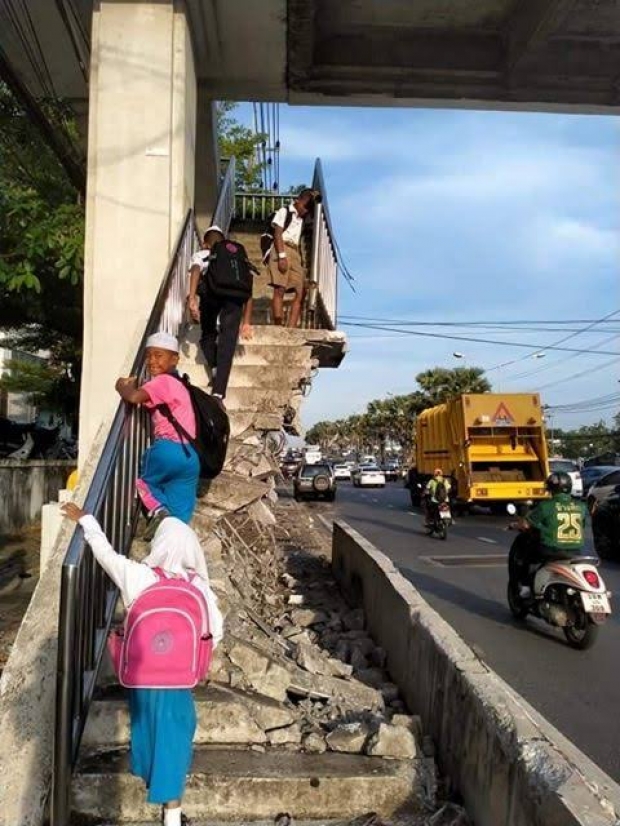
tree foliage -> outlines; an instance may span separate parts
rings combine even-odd
[[[336,421],[324,421],[316,423],[306,434],[306,442],[319,444],[325,449],[354,449],[360,452],[379,452],[384,456],[388,443],[396,443],[406,455],[411,452],[414,440],[416,416],[422,411],[461,393],[484,393],[492,389],[482,369],[477,367],[448,369],[438,367],[422,372],[415,377],[418,387],[412,393],[373,400],[368,404],[365,412]]]
[[[4,389],[25,393],[38,404],[64,414],[70,420],[75,419],[79,392],[82,328],[82,291],[84,235],[84,206],[62,167],[7,88],[0,83],[0,329],[5,347],[33,353],[44,351],[49,354],[43,366],[18,358],[10,365],[11,369],[0,381]],[[68,130],[73,129],[68,112],[62,104],[47,104],[55,107],[55,120],[62,119]]]
[[[244,191],[260,191],[262,187],[262,174],[265,167],[264,163],[259,161],[258,151],[265,136],[240,123],[234,118],[233,113],[237,106],[233,101],[222,101],[217,104],[217,129],[220,157],[227,158],[236,157],[236,189]]]

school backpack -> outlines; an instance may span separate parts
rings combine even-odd
[[[263,232],[260,237],[260,246],[264,263],[266,261],[273,246],[274,238],[273,221],[278,211],[274,211],[269,216]],[[293,218],[293,212],[291,209],[287,208],[283,230],[284,232],[290,225]]]
[[[126,688],[193,688],[206,677],[212,659],[213,643],[206,600],[203,593],[191,582],[178,578],[166,578],[162,570],[154,568],[159,580],[144,590],[129,607],[123,626],[113,631],[108,638],[108,647],[119,682]]]
[[[444,482],[437,482],[435,488],[434,495],[435,499],[439,504],[444,503],[447,499],[447,490],[446,486]]]
[[[196,438],[191,437],[178,421],[166,403],[155,406],[172,425],[178,434],[187,455],[189,455],[186,446],[187,442],[194,447],[200,460],[200,477],[209,480],[218,476],[224,465],[230,434],[230,425],[227,413],[213,397],[191,383],[187,374],[181,376],[174,372],[170,374],[184,385],[189,394],[196,421]]]
[[[206,267],[202,274],[199,295],[212,295],[222,298],[237,299],[244,303],[252,297],[253,283],[253,274],[256,270],[249,260],[245,249],[241,243],[226,239],[213,245],[208,258]]]

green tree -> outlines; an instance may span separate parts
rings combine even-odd
[[[259,160],[259,150],[265,136],[238,122],[232,114],[237,107],[236,103],[229,101],[222,101],[217,104],[217,128],[220,157],[225,158],[230,158],[234,156],[236,160],[236,189],[243,191],[260,191],[262,187],[262,174],[266,164]]]
[[[436,367],[420,373],[416,376],[416,380],[428,402],[427,407],[442,403],[462,393],[485,393],[491,391],[491,385],[485,376],[483,368],[473,367],[459,367],[451,369]]]
[[[29,352],[45,351],[49,353],[46,364],[35,369],[25,360],[17,360],[1,381],[4,388],[23,391],[50,409],[62,412],[71,420],[76,416],[79,387],[82,330],[81,285],[83,273],[84,210],[79,194],[69,181],[65,171],[7,88],[0,83],[0,330],[4,333],[3,346]],[[48,108],[55,107],[56,120],[63,119],[68,130],[73,128],[64,105],[49,103]]]

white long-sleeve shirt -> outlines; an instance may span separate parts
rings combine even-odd
[[[148,565],[127,558],[117,553],[112,547],[95,517],[91,515],[86,515],[78,521],[84,531],[85,540],[90,546],[97,561],[120,590],[122,600],[126,608],[136,599],[141,592],[158,581],[158,577]],[[223,637],[223,618],[219,609],[216,596],[208,584],[198,576],[193,581],[194,585],[204,594],[208,610],[210,631],[213,637],[214,648]]]

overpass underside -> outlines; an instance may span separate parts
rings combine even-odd
[[[620,0],[186,0],[167,3],[187,15],[199,86],[214,99],[272,100],[297,104],[381,105],[427,105],[538,110],[617,111],[620,101]],[[30,0],[26,4],[5,0],[0,6],[0,47],[36,96],[53,90],[78,104],[88,98],[93,12],[118,4],[110,0]],[[149,7],[148,1],[122,5]]]

